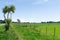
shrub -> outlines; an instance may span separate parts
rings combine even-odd
[[[9,25],[11,23],[11,19],[6,19],[7,24]]]
[[[11,27],[11,19],[6,19],[5,31],[9,30],[9,27]]]

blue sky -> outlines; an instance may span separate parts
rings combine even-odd
[[[16,9],[14,15],[13,13],[13,17],[12,17],[15,22],[17,18],[18,19],[19,19],[23,22],[35,22],[48,21],[60,21],[60,0],[0,0],[0,19],[4,19],[3,18],[2,8],[6,5],[11,5],[11,4],[15,5]]]

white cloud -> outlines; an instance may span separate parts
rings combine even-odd
[[[49,1],[47,0],[32,0],[35,1],[31,3],[34,5],[45,3]]]
[[[48,2],[48,0],[44,0],[44,2]]]

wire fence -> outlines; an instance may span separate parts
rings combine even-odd
[[[60,39],[56,34],[56,27],[54,27],[52,31],[54,32],[51,34],[47,33],[50,32],[48,31],[52,29],[48,29],[48,26],[44,27],[45,29],[46,30],[42,31],[42,27],[40,28],[38,29],[40,30],[36,29],[38,27],[36,25],[32,25],[34,26],[26,24],[27,25],[21,27],[25,27],[30,28],[36,31],[38,31],[38,33],[42,34],[40,35],[44,37],[41,37],[42,39],[47,40],[60,40]],[[45,32],[44,33],[44,31],[45,31]]]

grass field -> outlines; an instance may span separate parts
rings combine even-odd
[[[4,32],[5,28],[4,30],[4,26],[0,26],[0,40],[15,40],[16,39],[16,35],[13,31],[12,29],[6,32]]]
[[[22,39],[20,40],[60,40],[60,23],[33,23],[35,24],[32,23],[30,24],[13,24],[13,28],[14,29],[10,29],[10,30],[6,32],[2,32],[4,31],[4,26],[1,26],[0,29],[0,40],[17,40],[18,36],[20,39],[18,40]],[[15,33],[14,30],[12,30],[15,29]]]
[[[47,23],[49,24],[46,23],[44,24],[18,24],[14,25],[16,29],[19,33],[20,34],[22,34],[20,36],[25,40],[54,40],[55,37],[55,40],[60,40],[60,23]],[[47,31],[46,33],[46,29],[47,27]],[[19,25],[19,26],[18,27],[18,25]]]

